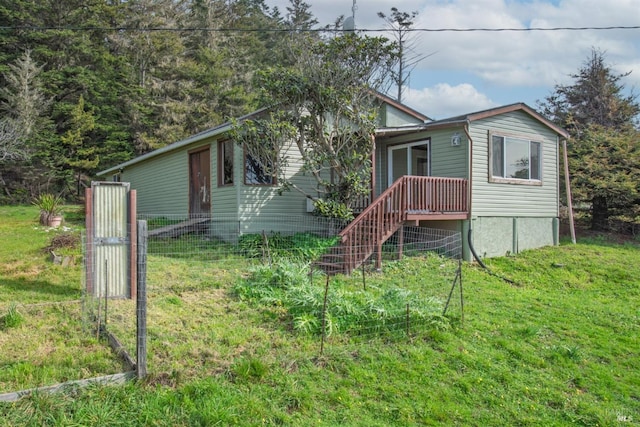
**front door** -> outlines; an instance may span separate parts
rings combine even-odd
[[[390,186],[399,178],[405,175],[426,176],[430,176],[429,141],[420,141],[406,144],[398,145],[388,147],[388,159],[389,163],[388,174],[388,186]]]
[[[210,215],[211,209],[211,172],[210,151],[208,147],[207,148],[189,153],[189,211],[190,217],[198,217]]]

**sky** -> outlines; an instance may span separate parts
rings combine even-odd
[[[411,33],[416,57],[424,57],[411,72],[409,84],[403,95],[402,102],[433,119],[440,119],[523,101],[533,108],[552,93],[556,85],[573,83],[570,75],[578,72],[595,48],[604,53],[606,62],[615,73],[632,73],[621,81],[628,91],[640,91],[640,29],[610,30],[499,32],[426,32],[418,31]],[[382,12],[388,15],[393,6],[404,12],[418,12],[413,29],[472,28],[523,28],[640,26],[640,0],[355,0],[355,29],[384,29],[388,26],[376,13]],[[341,15],[352,16],[353,0],[305,0],[320,25],[332,24]],[[279,8],[281,14],[285,15],[289,0],[265,0],[266,5]],[[392,32],[386,32],[389,39],[393,37]]]

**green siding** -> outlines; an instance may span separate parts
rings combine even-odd
[[[255,224],[273,231],[291,231],[291,221],[297,221],[304,222],[304,219],[312,215],[307,212],[307,199],[305,195],[294,189],[279,194],[279,187],[259,185],[245,185],[243,178],[244,169],[240,173],[239,202],[238,219],[242,221],[242,233],[253,233],[262,231]],[[288,158],[288,166],[285,172],[286,176],[294,184],[312,196],[316,196],[316,180],[311,176],[306,175],[301,171],[302,163],[301,156],[296,146],[292,144],[286,154]],[[236,160],[236,164],[243,164],[242,153],[241,158]],[[268,218],[270,222],[266,222],[259,217]]]
[[[451,129],[435,131],[431,132],[431,160],[432,164],[431,175],[438,177],[461,178],[467,178],[468,160],[468,141],[461,127],[456,129]],[[460,146],[451,146],[451,138],[457,132],[460,137]]]
[[[437,221],[420,223],[431,227],[455,229],[463,232],[463,251],[465,259],[470,260],[470,252],[466,233],[470,226],[473,231],[473,245],[480,257],[501,256],[543,246],[557,244],[558,188],[558,137],[555,132],[522,111],[515,111],[469,122],[469,131],[473,142],[472,153],[472,221],[443,222]],[[468,178],[469,158],[469,141],[462,127],[453,125],[447,129],[433,130],[380,139],[376,151],[376,174],[378,194],[387,187],[388,158],[387,147],[392,144],[399,144],[427,139],[431,139],[431,176]],[[526,185],[489,182],[489,132],[521,137],[542,142],[542,185]],[[451,146],[451,138],[457,132],[461,140],[459,146]]]
[[[463,128],[453,128],[451,129],[419,132],[381,139],[377,142],[376,151],[376,190],[378,195],[390,185],[388,181],[388,147],[394,145],[431,139],[430,148],[431,176],[442,177],[463,178],[467,177],[468,140],[464,134]],[[451,138],[456,132],[461,136],[461,142],[459,146],[451,146]]]
[[[390,105],[385,103],[380,110],[379,115],[379,121],[381,127],[394,127],[405,126],[411,124],[419,124],[423,123],[422,121],[413,116]]]
[[[473,142],[472,215],[477,216],[514,217],[558,217],[558,176],[557,172],[558,158],[557,135],[553,131],[523,112],[516,111],[485,119],[472,122],[470,132]],[[541,141],[543,149],[542,160],[543,167],[542,174],[542,185],[538,186],[489,182],[489,131],[520,136],[533,140]]]
[[[133,165],[123,170],[120,180],[130,183],[132,189],[137,190],[137,209],[139,213],[146,214],[188,215],[188,199],[189,195],[188,176],[188,155],[186,149],[180,151],[167,153],[144,162]]]
[[[211,190],[212,209],[212,217],[227,220],[239,220],[248,222],[246,232],[251,228],[251,220],[259,216],[275,218],[272,229],[286,231],[290,224],[278,219],[285,217],[297,217],[301,220],[311,215],[307,212],[307,198],[297,190],[286,191],[281,196],[277,187],[244,185],[244,153],[240,147],[234,145],[234,185],[218,187],[218,140],[203,143],[183,147],[178,150],[164,154],[131,166],[124,170],[121,176],[122,181],[131,182],[131,188],[137,190],[138,204],[138,212],[143,214],[172,215],[188,215],[189,180],[189,150],[210,145],[211,169],[211,178],[214,183]],[[293,144],[288,152],[289,164],[286,173],[295,185],[305,190],[311,195],[317,195],[315,179],[300,172],[302,161],[296,148]]]
[[[211,197],[212,203],[212,218],[218,218],[222,217],[235,220],[237,219],[238,211],[238,188],[243,179],[241,168],[237,165],[242,165],[243,153],[242,148],[235,144],[233,148],[234,161],[233,176],[234,184],[220,187],[218,181],[218,169],[219,165],[218,160],[218,142],[225,139],[220,139],[212,144],[211,152],[212,166],[212,180],[215,184],[212,189],[212,193]]]

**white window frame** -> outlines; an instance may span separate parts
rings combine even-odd
[[[488,151],[489,151],[488,162],[488,168],[489,182],[496,183],[500,183],[526,185],[541,186],[543,183],[544,160],[543,155],[543,149],[544,145],[542,140],[532,139],[528,136],[518,135],[501,132],[489,132]],[[502,138],[503,147],[502,160],[502,170],[505,175],[508,169],[507,160],[507,156],[504,149],[507,147],[509,142],[528,142],[529,178],[522,178],[494,175],[494,138]],[[532,148],[535,144],[539,147],[538,172],[538,179],[531,178],[531,158]],[[505,151],[508,153],[508,149]]]
[[[425,145],[427,146],[426,171],[426,175],[422,176],[431,176],[431,138],[427,138],[422,140],[406,143],[391,145],[387,146],[387,162],[388,160],[387,183],[389,188],[393,183],[393,168],[392,159],[394,151],[403,149],[407,149],[406,169],[413,175],[412,166],[413,161],[411,147]]]

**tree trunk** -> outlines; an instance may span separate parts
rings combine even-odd
[[[609,211],[608,207],[607,200],[604,196],[595,196],[592,201],[592,214],[591,229],[596,230],[603,231],[608,229],[608,225]]]
[[[12,196],[6,183],[2,176],[1,172],[0,174],[0,183],[9,199],[12,199]]]

